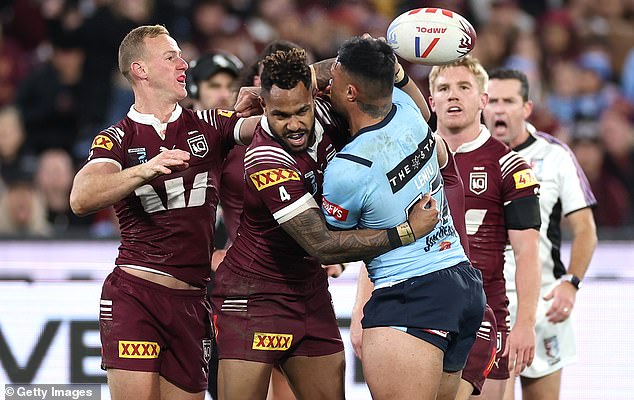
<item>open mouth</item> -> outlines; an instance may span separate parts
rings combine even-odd
[[[177,79],[178,82],[181,83],[185,83],[186,79],[185,75],[180,75]]]
[[[447,112],[450,114],[458,113],[462,111],[462,109],[460,107],[456,106],[452,106],[448,108]]]
[[[495,128],[507,128],[508,126],[506,122],[502,120],[495,120],[494,125]]]
[[[306,134],[305,130],[300,132],[293,133],[291,134],[287,134],[286,137],[290,144],[294,146],[300,146],[304,144]]]

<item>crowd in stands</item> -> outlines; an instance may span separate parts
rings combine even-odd
[[[117,49],[122,37],[136,25],[163,23],[180,44],[187,61],[207,51],[224,51],[235,55],[248,65],[254,61],[262,48],[273,39],[284,38],[304,46],[317,60],[335,56],[339,44],[350,36],[365,33],[383,37],[391,20],[401,12],[418,7],[441,7],[457,11],[473,23],[479,36],[473,53],[489,71],[499,66],[520,69],[529,75],[535,109],[530,121],[540,130],[551,133],[568,144],[576,154],[598,200],[595,216],[599,227],[620,228],[634,225],[634,0],[431,0],[427,1],[363,0],[17,0],[0,4],[0,236],[54,237],[74,232],[95,237],[110,237],[118,235],[112,211],[83,218],[74,217],[67,202],[74,173],[86,159],[92,138],[100,130],[119,120],[130,109],[132,93],[117,68]],[[427,78],[430,68],[401,61],[410,75],[427,94]]]

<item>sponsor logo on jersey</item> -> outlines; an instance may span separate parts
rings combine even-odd
[[[278,168],[276,169],[270,169],[259,171],[249,175],[250,178],[258,191],[260,191],[268,187],[284,182],[294,180],[299,181],[301,180],[299,175],[296,171],[289,169]]]
[[[208,152],[208,147],[204,134],[199,134],[201,135],[194,136],[187,139],[187,142],[189,146],[191,153],[195,156],[203,159]]]
[[[254,332],[254,337],[253,342],[252,349],[256,350],[275,351],[283,351],[287,350],[291,347],[293,336],[292,334],[264,333],[260,332]]]
[[[212,352],[212,340],[210,339],[203,339],[202,342],[203,357],[205,364],[208,364],[211,358]]]
[[[322,197],[322,206],[326,213],[334,218],[339,221],[346,221],[348,216],[349,210],[346,209],[336,204],[330,202],[325,199],[325,197]]]
[[[160,351],[160,347],[157,342],[137,341],[125,341],[121,340],[118,342],[119,354],[119,358],[142,359],[154,359],[158,358]]]
[[[391,187],[392,193],[396,193],[400,190],[422,170],[434,154],[435,142],[431,129],[429,129],[426,138],[418,144],[417,149],[406,157],[393,169],[386,174],[386,175]],[[424,178],[432,179],[432,175]]]
[[[439,243],[440,252],[441,251],[447,250],[451,248],[451,242],[447,241],[443,241]]]
[[[230,118],[234,113],[234,111],[218,109],[217,112],[218,115],[223,117]]]
[[[487,190],[488,186],[488,177],[487,172],[470,172],[469,179],[469,187],[470,191],[477,195],[479,195]]]
[[[113,146],[113,144],[112,140],[108,137],[104,135],[97,135],[93,141],[91,147],[91,149],[98,148],[102,148],[107,150],[111,150]]]
[[[531,169],[525,169],[512,174],[515,182],[515,189],[521,189],[527,187],[532,186],[537,184],[537,180],[534,173]]]
[[[449,237],[456,237],[457,233],[455,229],[452,225],[442,225],[433,231],[433,234],[428,234],[425,238],[425,244],[424,251],[429,252],[434,246],[437,243],[442,239]]]
[[[439,330],[435,329],[422,329],[425,331],[431,334],[439,336],[444,338],[448,338],[447,337],[449,333],[448,331]]]
[[[148,161],[147,158],[147,153],[146,148],[129,148],[127,152],[135,157],[138,162],[138,164],[146,163]]]

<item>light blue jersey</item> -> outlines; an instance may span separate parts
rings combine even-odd
[[[361,129],[350,143],[345,146],[327,166],[324,177],[322,209],[329,225],[341,229],[365,228],[384,229],[393,227],[406,221],[409,210],[425,193],[431,193],[437,202],[440,213],[440,221],[429,234],[408,245],[397,248],[366,262],[369,275],[377,288],[453,266],[467,259],[452,221],[443,187],[443,181],[438,165],[436,144],[431,131],[413,100],[400,89],[395,89],[393,95],[393,108],[384,120],[377,124]]]

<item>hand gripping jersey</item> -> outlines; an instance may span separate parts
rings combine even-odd
[[[415,242],[366,261],[369,275],[376,288],[453,266],[467,260],[454,227],[443,188],[443,180],[438,166],[436,144],[432,133],[412,99],[399,89],[394,89],[392,109],[383,121],[375,125],[364,128],[342,150],[328,166],[325,175],[322,209],[330,225],[341,229],[364,228],[383,229],[393,227],[406,221],[409,209],[426,193],[431,193],[437,202],[440,213],[440,221],[430,233]]]
[[[566,273],[566,268],[563,264],[560,256],[561,234],[561,226],[560,222],[562,214],[567,215],[578,210],[596,205],[596,201],[586,177],[571,150],[564,144],[550,135],[542,132],[536,132],[533,127],[529,126],[530,135],[527,141],[518,146],[514,149],[530,164],[540,185],[540,195],[539,199],[541,219],[539,260],[542,268],[541,279],[542,286],[549,285]],[[505,273],[506,285],[509,290],[515,290],[515,260],[509,244],[505,254]]]
[[[323,272],[318,260],[311,256],[284,231],[280,225],[321,201],[323,177],[323,172],[329,160],[333,159],[339,146],[332,140],[347,135],[348,130],[346,122],[333,114],[331,104],[318,96],[315,100],[315,143],[302,153],[292,152],[279,142],[269,128],[267,120],[264,116],[255,131],[254,138],[246,153],[244,162],[247,188],[245,192],[243,212],[237,237],[228,251],[223,263],[234,270],[275,281],[283,281],[289,283],[305,282]]]
[[[481,132],[474,141],[462,144],[454,154],[456,163],[465,187],[465,215],[469,245],[470,259],[473,265],[482,271],[485,292],[487,296],[487,302],[495,312],[506,308],[504,272],[504,250],[508,239],[504,208],[507,203],[529,196],[535,196],[539,187],[532,171],[524,159],[499,140],[492,137],[486,127],[481,126]]]
[[[239,129],[242,122],[232,111],[210,110],[195,112],[177,106],[167,124],[162,124],[153,115],[141,114],[131,108],[126,118],[98,134],[92,144],[88,163],[109,162],[123,169],[132,167],[148,161],[164,149],[180,149],[189,152],[191,156],[188,169],[160,176],[141,186],[114,206],[120,224],[121,242],[116,264],[146,267],[161,271],[196,286],[204,287],[210,278],[210,263],[213,244],[215,213],[218,202],[218,183],[223,161],[228,151],[239,139]]]

